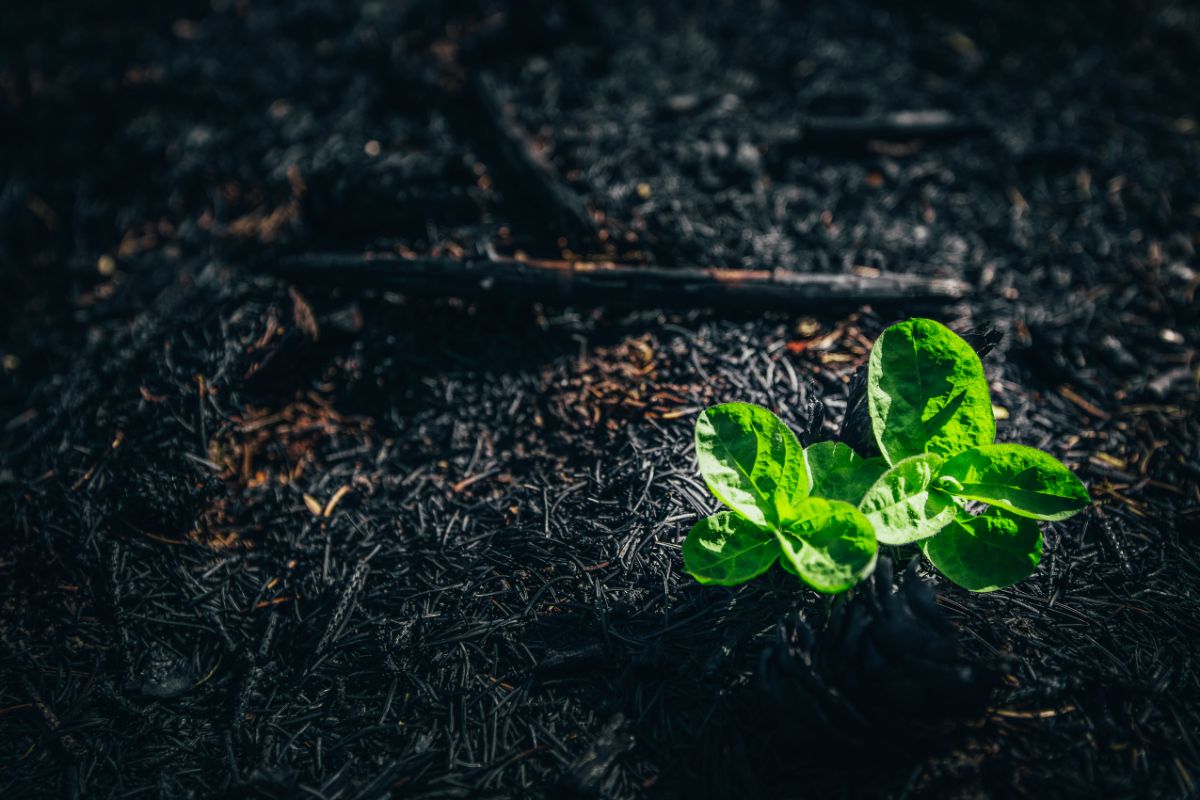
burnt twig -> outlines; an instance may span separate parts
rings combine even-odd
[[[483,125],[480,141],[492,150],[497,159],[497,167],[505,179],[504,190],[509,196],[528,206],[534,217],[543,221],[549,234],[564,237],[579,248],[596,241],[596,227],[591,214],[583,201],[531,147],[527,136],[520,128],[499,97],[494,79],[484,69],[473,71],[467,85],[467,99],[474,107],[471,119]]]
[[[464,297],[497,297],[519,300],[646,307],[727,308],[750,311],[777,310],[793,312],[817,308],[899,304],[947,304],[966,297],[970,288],[961,281],[902,274],[859,275],[794,273],[782,270],[742,270],[701,267],[627,266],[614,263],[505,258],[466,260],[433,257],[410,259],[389,255],[332,253],[294,256],[282,260],[281,271],[290,280],[388,288],[415,294]]]
[[[872,142],[886,141],[897,142],[916,140],[943,140],[986,131],[986,126],[977,120],[962,117],[946,110],[908,110],[879,115],[856,117],[810,117],[799,126],[779,133],[772,143],[782,150],[799,149],[862,147]]]

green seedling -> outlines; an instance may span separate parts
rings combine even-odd
[[[785,567],[819,592],[837,592],[849,588],[871,572],[875,564],[877,545],[870,521],[849,501],[811,496],[812,481],[850,485],[853,481],[833,480],[835,469],[820,473],[810,470],[811,465],[827,463],[853,463],[849,457],[809,460],[793,432],[769,410],[752,404],[730,403],[708,409],[701,414],[695,428],[695,443],[700,472],[712,493],[730,509],[695,523],[683,546],[685,567],[701,584],[736,585],[757,577],[781,559]]]
[[[776,563],[819,592],[836,593],[850,588],[873,571],[879,544],[918,546],[930,563],[952,581],[972,591],[993,591],[1029,577],[1040,562],[1043,544],[1038,520],[1063,520],[1091,503],[1085,487],[1068,468],[1044,452],[1017,444],[998,444],[989,388],[978,356],[965,341],[938,322],[914,318],[887,328],[874,345],[869,359],[867,390],[872,431],[883,457],[864,458],[842,442],[817,442],[803,449],[793,432],[768,409],[745,403],[722,404],[703,411],[696,422],[695,443],[700,473],[713,494],[729,509],[695,523],[683,545],[685,567],[701,584],[738,585],[762,574]],[[990,506],[983,514],[971,514],[970,502]]]

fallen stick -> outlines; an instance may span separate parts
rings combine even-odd
[[[915,110],[860,117],[810,117],[799,126],[786,127],[767,136],[770,144],[787,152],[802,152],[814,149],[835,149],[864,147],[872,142],[896,142],[918,140],[941,140],[987,131],[986,126],[978,120],[961,117],[945,110]]]
[[[804,139],[808,141],[826,141],[834,143],[848,139],[862,140],[889,139],[942,138],[983,130],[983,126],[977,121],[960,117],[950,112],[941,110],[919,110],[894,112],[873,117],[815,117],[808,120],[803,130]]]
[[[798,273],[781,270],[747,270],[695,267],[630,266],[612,263],[502,258],[463,260],[433,257],[410,259],[388,254],[327,253],[286,257],[279,263],[282,276],[293,281],[390,289],[412,294],[474,298],[490,296],[516,300],[595,305],[609,304],[628,307],[725,308],[752,311],[775,310],[796,312],[865,305],[944,305],[963,299],[970,291],[962,281],[892,273],[875,275]]]
[[[484,70],[475,70],[469,79],[467,89],[469,102],[475,111],[470,116],[472,122],[481,126],[480,144],[498,158],[497,169],[505,180],[501,186],[504,192],[528,205],[529,218],[539,220],[551,235],[564,237],[577,248],[584,249],[596,241],[597,231],[595,221],[582,199],[530,146],[529,140],[500,100],[493,78]]]

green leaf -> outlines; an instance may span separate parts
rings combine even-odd
[[[937,454],[925,454],[911,457],[899,462],[881,476],[867,491],[859,505],[860,509],[873,526],[880,543],[895,545],[907,544],[935,535],[954,518],[957,508],[951,497],[935,488],[934,484],[938,469],[943,459]]]
[[[810,481],[810,495],[843,501],[857,505],[867,490],[888,468],[887,462],[879,457],[864,459],[848,445],[838,442],[825,441],[816,443],[806,448],[805,453]]]
[[[926,452],[950,455],[974,446],[993,443],[995,435],[995,424],[989,390],[979,357],[965,341],[940,323],[926,319],[911,319],[888,327],[873,345],[868,366],[868,402],[873,431],[878,445],[890,464],[906,457]]]
[[[782,530],[775,534],[782,552],[781,564],[786,561],[805,583],[821,592],[834,593],[846,590],[867,576],[874,569],[877,553],[877,544],[870,524],[860,512],[848,503],[809,497],[796,505],[797,516]]]
[[[978,517],[964,512],[937,535],[919,543],[927,558],[942,574],[963,588],[978,592],[987,592],[1010,586],[1031,575],[1039,564],[1043,550],[1042,534],[1036,522],[1028,518],[1016,516],[994,507]]]
[[[808,494],[808,478],[802,448],[792,431],[769,410],[752,404],[730,403],[709,408],[700,414],[695,427],[695,443],[700,472],[712,493],[726,505],[760,527],[772,528],[791,518],[794,504]]]
[[[691,529],[682,547],[685,570],[701,583],[731,586],[746,582],[766,571],[780,555],[779,545],[771,532],[760,529],[731,511],[722,511],[712,516],[699,520]]]
[[[940,468],[938,485],[946,491],[958,496],[1006,509],[1018,515],[1045,520],[1062,520],[1080,511],[1090,503],[1088,492],[1080,480],[1063,464],[1048,454],[1036,449],[1016,444],[990,444],[968,450],[950,458]]]

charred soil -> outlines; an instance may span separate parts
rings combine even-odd
[[[0,258],[0,797],[376,797],[1195,796],[1200,775],[1200,421],[1197,417],[1200,260],[1200,10],[1154,2],[748,4],[358,1],[351,0],[11,4],[0,12]],[[832,604],[778,574],[733,590],[701,587],[683,572],[679,546],[690,524],[714,505],[695,473],[691,423],[704,405],[735,399],[770,406],[804,438],[836,436],[857,399],[853,378],[884,325],[917,312],[979,332],[1003,438],[1041,447],[1077,469],[1097,501],[1085,514],[1047,528],[1045,557],[1036,575],[1011,590],[971,595],[893,551],[898,593],[885,577]],[[539,304],[526,297],[417,295],[337,267],[367,254],[426,259],[536,259],[851,276],[891,273],[962,283],[970,292],[956,300],[803,306],[764,313],[589,303]],[[283,268],[333,252],[319,281]]]

